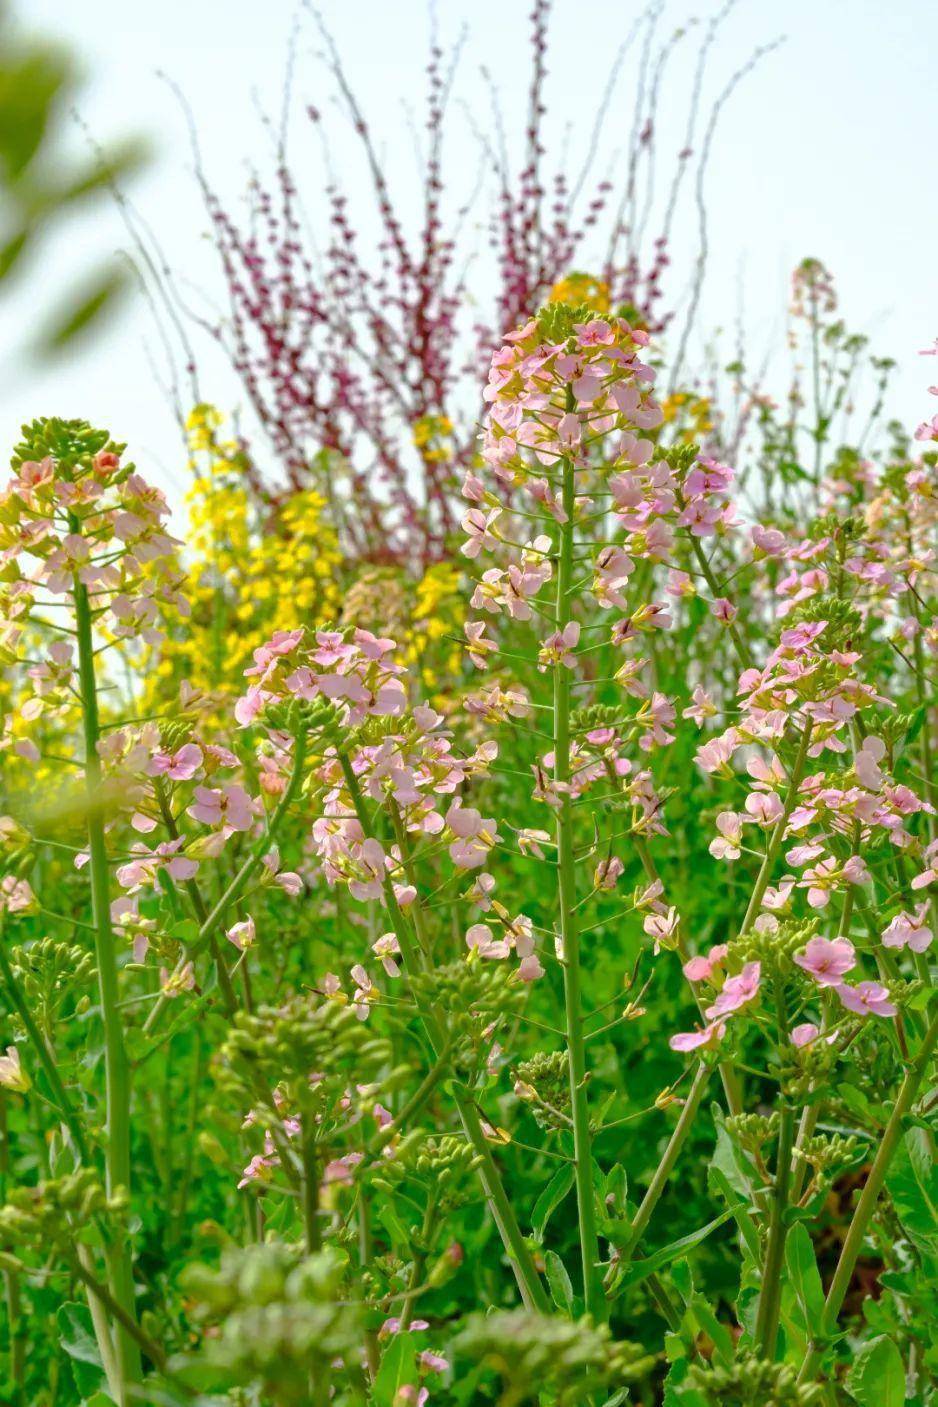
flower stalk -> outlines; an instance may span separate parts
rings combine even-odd
[[[571,767],[570,722],[571,672],[562,661],[554,665],[554,774],[558,795],[556,828],[559,929],[562,948],[565,1020],[574,1147],[574,1164],[585,1311],[598,1320],[605,1318],[606,1304],[602,1287],[596,1217],[580,965],[580,943],[578,930],[572,805],[570,791]],[[562,505],[564,520],[559,527],[555,624],[559,636],[571,622],[575,501],[575,466],[569,455],[562,460]]]

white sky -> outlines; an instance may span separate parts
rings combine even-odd
[[[932,409],[926,389],[934,366],[915,355],[938,334],[935,55],[938,51],[938,2],[926,0],[741,0],[713,53],[711,84],[723,82],[756,45],[783,33],[788,37],[736,94],[720,128],[707,185],[712,256],[706,291],[705,326],[733,324],[741,285],[754,361],[773,338],[781,344],[790,269],[806,254],[822,258],[835,275],[845,321],[900,363],[890,409],[912,427]],[[165,70],[185,92],[197,123],[206,167],[218,187],[236,202],[249,161],[265,152],[257,105],[279,109],[287,39],[297,6],[288,0],[21,0],[13,6],[26,28],[66,39],[83,58],[89,75],[81,115],[101,140],[135,129],[153,137],[157,157],[130,192],[176,269],[220,299],[222,286],[204,235],[206,223],[194,182],[182,115],[157,70]],[[90,344],[40,372],[22,366],[11,350],[22,344],[38,290],[41,306],[93,252],[127,247],[117,211],[105,203],[68,232],[45,241],[22,292],[0,305],[0,426],[5,454],[22,420],[38,414],[82,415],[129,441],[137,462],[172,491],[184,482],[177,432],[146,355],[156,344],[146,304],[138,297]],[[388,174],[406,193],[414,166],[403,106],[421,107],[427,29],[425,0],[321,0],[358,98],[384,140]],[[558,133],[570,121],[585,142],[613,54],[639,9],[616,0],[555,0],[548,94]],[[527,78],[527,0],[438,0],[443,38],[453,40],[465,21],[470,30],[460,90],[484,125],[489,100],[476,74],[487,63],[503,95],[508,130],[520,131]],[[300,46],[297,97],[328,105],[328,79],[315,61],[316,39],[307,20]],[[454,109],[450,132],[452,167],[471,177],[478,155],[466,120]],[[208,357],[202,391],[223,408],[234,409],[239,390],[222,364]],[[354,138],[337,117],[332,124],[332,157],[354,180],[359,154]],[[608,148],[624,142],[632,112],[627,78],[610,113]],[[313,144],[297,148],[308,212],[315,222],[318,171]],[[663,145],[677,147],[685,109],[674,100],[662,114]],[[662,37],[693,10],[682,0],[673,0],[660,29]],[[712,14],[713,0],[698,0],[701,14]]]

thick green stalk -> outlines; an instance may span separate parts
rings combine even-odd
[[[569,787],[571,772],[570,724],[571,672],[563,663],[554,665],[554,775],[559,794],[556,828],[560,938],[562,943],[565,1011],[580,1246],[585,1309],[597,1320],[606,1318],[606,1304],[599,1264],[587,1081],[576,891],[572,805]],[[575,469],[572,459],[563,459],[562,505],[566,520],[560,525],[555,623],[558,634],[571,622],[575,499]]]
[[[691,1129],[711,1072],[711,1067],[702,1062],[698,1068],[680,1116],[632,1223],[630,1244],[627,1252],[623,1253],[619,1263],[622,1268],[632,1259],[673,1170],[682,1147]]]
[[[308,1116],[304,1116],[304,1126],[302,1136],[302,1200],[307,1254],[312,1255],[321,1249],[321,1232],[319,1220],[319,1167],[315,1131],[315,1125],[311,1133],[307,1133],[306,1126]]]
[[[782,1286],[782,1277],[787,1229],[785,1216],[789,1203],[792,1168],[792,1150],[794,1135],[794,1113],[788,1102],[781,1104],[776,1171],[770,1205],[769,1233],[761,1280],[761,1289],[756,1320],[755,1337],[763,1358],[774,1359],[778,1333]]]
[[[928,1068],[938,1040],[938,1013],[932,1018],[916,1057],[909,1066],[897,1096],[878,1151],[852,1219],[827,1296],[819,1334],[821,1346],[811,1343],[799,1376],[799,1382],[806,1382],[815,1374],[823,1355],[823,1341],[835,1332],[839,1313],[851,1281],[856,1262],[861,1252],[865,1235],[902,1133],[904,1120],[910,1111]]]
[[[76,575],[73,580],[77,648],[85,750],[85,773],[88,807],[87,826],[93,922],[100,1002],[105,1040],[105,1071],[107,1120],[106,1185],[110,1196],[120,1188],[131,1191],[130,1069],[125,1048],[120,1012],[116,952],[110,916],[110,890],[101,793],[102,778],[98,747],[100,737],[91,611],[87,589]],[[128,1237],[111,1240],[106,1250],[113,1300],[120,1306],[123,1320],[136,1322],[131,1249]],[[138,1383],[141,1374],[139,1344],[122,1321],[116,1333],[118,1361],[124,1383]],[[75,531],[81,530],[75,518]]]
[[[506,1192],[474,1103],[454,1082],[453,1096],[464,1131],[479,1160],[479,1174],[490,1210],[513,1268],[520,1293],[526,1306],[545,1313],[550,1312],[550,1303]],[[423,952],[414,939],[398,903],[390,877],[386,874],[383,881],[384,900],[400,947],[403,966],[410,977],[424,967]],[[438,1062],[448,1046],[445,1025],[437,1011],[418,999],[418,1009],[432,1049]],[[345,752],[338,748],[338,755],[348,790],[358,819],[366,836],[372,835],[371,823],[355,773]],[[411,907],[412,913],[421,914],[418,898]]]
[[[107,1286],[97,1279],[93,1272],[88,1269],[83,1258],[76,1256],[71,1264],[71,1268],[79,1280],[85,1285],[89,1292],[110,1314],[116,1321],[123,1332],[131,1338],[138,1350],[142,1347],[158,1370],[162,1371],[166,1365],[166,1355],[162,1347],[154,1340],[138,1325],[135,1317],[127,1312],[123,1305],[115,1298]]]

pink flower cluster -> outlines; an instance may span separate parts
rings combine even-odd
[[[357,628],[349,634],[338,631],[308,631],[302,627],[291,631],[277,631],[267,643],[254,651],[254,665],[245,672],[253,681],[235,707],[235,718],[244,727],[254,722],[268,704],[293,699],[308,701],[325,698],[342,706],[346,721],[354,726],[368,716],[397,716],[403,712],[407,701],[402,677],[404,668],[393,659],[394,641]]]

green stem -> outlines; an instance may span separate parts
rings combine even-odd
[[[215,934],[213,930],[208,936],[210,950],[215,966],[221,993],[229,1018],[238,1009],[228,967]],[[154,791],[167,834],[171,840],[177,840],[180,836],[162,777],[155,777],[154,782]],[[183,882],[197,920],[200,925],[204,924],[209,913],[200,889],[193,877]]]
[[[306,753],[306,736],[300,732],[295,739],[293,764],[289,781],[265,832],[255,843],[249,855],[220,898],[201,924],[196,940],[197,944],[210,940],[215,935],[230,906],[236,902],[259,867],[265,854],[269,849],[300,788]],[[161,994],[143,1026],[144,1033],[149,1033],[154,1029],[169,999],[165,994]],[[184,954],[174,971],[179,972],[187,959]]]
[[[550,1304],[507,1194],[473,1102],[454,1082],[453,1096],[464,1131],[479,1159],[479,1174],[490,1210],[513,1268],[520,1292],[526,1307],[546,1313],[550,1311]],[[409,976],[416,974],[423,966],[421,949],[414,940],[397,900],[390,877],[386,873],[383,880],[384,901],[400,948],[403,965]],[[340,748],[337,753],[355,813],[365,836],[371,836],[371,824],[356,776],[346,753]],[[438,1013],[417,997],[417,1006],[435,1058],[439,1061],[448,1044],[443,1023]],[[411,913],[421,914],[419,897],[411,906]]]
[[[107,1380],[110,1393],[122,1407],[126,1407],[127,1398],[120,1376],[107,1311],[100,1298],[89,1290],[88,1296],[88,1306],[105,1376]],[[94,1274],[94,1261],[90,1247],[79,1244],[76,1247],[76,1253],[81,1264],[97,1283],[97,1278]]]
[[[678,1120],[633,1221],[628,1252],[621,1255],[620,1266],[625,1267],[634,1255],[673,1170],[682,1147],[691,1129],[711,1072],[711,1067],[702,1061],[698,1069]]]
[[[757,916],[777,858],[788,822],[797,800],[798,791],[806,766],[813,722],[808,718],[805,723],[789,782],[782,813],[775,826],[752,893],[740,931],[740,936],[748,932]]]
[[[762,1284],[757,1313],[755,1336],[763,1358],[774,1359],[778,1333],[782,1286],[782,1272],[787,1234],[785,1216],[789,1201],[792,1165],[792,1150],[794,1134],[794,1113],[788,1102],[781,1105],[776,1172],[772,1194],[768,1241],[761,1280]]]
[[[702,573],[715,600],[725,594],[717,581],[698,537],[688,531],[687,536]],[[749,653],[735,620],[728,622],[728,628],[740,667],[745,670],[749,661]]]
[[[165,1369],[167,1357],[162,1347],[147,1334],[117,1300],[110,1291],[85,1265],[77,1256],[71,1261],[71,1268],[88,1290],[101,1304],[118,1324],[123,1332],[132,1339],[138,1351],[142,1349],[161,1373]]]
[[[915,1058],[909,1066],[897,1096],[878,1151],[852,1219],[828,1293],[818,1335],[821,1345],[812,1342],[799,1375],[799,1383],[807,1382],[815,1373],[823,1356],[823,1341],[835,1332],[839,1313],[851,1281],[856,1262],[861,1252],[864,1238],[903,1130],[903,1123],[913,1104],[938,1041],[938,1013],[931,1021]]]
[[[307,1254],[313,1255],[321,1248],[321,1233],[319,1221],[319,1173],[314,1126],[312,1134],[308,1135],[304,1127],[302,1148],[303,1186],[303,1210]]]
[[[87,827],[95,946],[102,1020],[104,1025],[107,1138],[105,1161],[107,1194],[114,1195],[119,1188],[131,1192],[130,1093],[130,1069],[126,1054],[120,1012],[117,962],[110,913],[110,891],[102,803],[102,778],[98,747],[100,733],[90,604],[86,587],[75,574],[73,581],[76,635],[85,750],[85,773],[88,808]],[[135,1324],[135,1307],[130,1239],[125,1237],[112,1240],[106,1251],[113,1297],[121,1311],[116,1345],[121,1376],[126,1385],[140,1381],[139,1345],[124,1320]],[[80,531],[79,519],[73,517],[73,531]]]
[[[554,775],[559,794],[556,829],[560,936],[562,947],[565,1017],[574,1148],[574,1162],[585,1311],[599,1321],[605,1318],[607,1309],[599,1265],[599,1247],[596,1220],[581,985],[580,944],[576,911],[576,888],[572,808],[569,787],[571,771],[570,722],[571,671],[563,663],[554,666]],[[555,624],[559,634],[571,621],[575,496],[575,469],[572,459],[563,459],[562,505],[566,520],[560,525]]]
[[[427,1203],[407,1286],[407,1295],[400,1319],[400,1332],[410,1329],[416,1304],[416,1292],[420,1284],[426,1262],[432,1243],[436,1217],[436,1204],[432,1194]]]
[[[81,1163],[87,1167],[91,1166],[90,1154],[82,1125],[61,1078],[56,1061],[35,1021],[10,964],[5,944],[2,923],[0,923],[0,971],[8,996],[20,1019],[46,1076],[63,1120],[70,1133]]]

